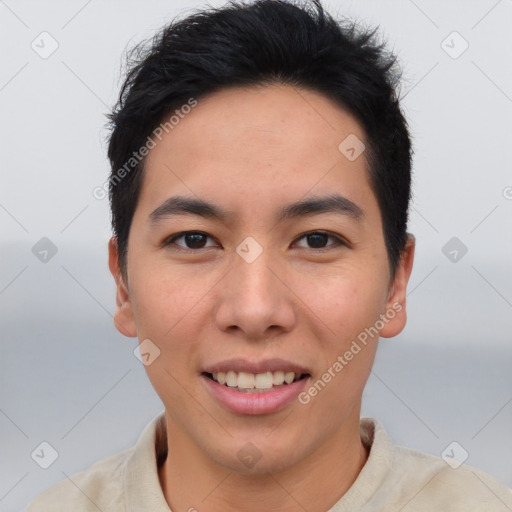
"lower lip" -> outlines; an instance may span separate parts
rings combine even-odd
[[[307,377],[275,389],[263,392],[248,393],[236,391],[226,386],[219,383],[204,375],[200,376],[210,391],[219,402],[233,413],[248,415],[258,415],[274,413],[282,409],[287,405],[295,400],[304,388],[310,377]]]

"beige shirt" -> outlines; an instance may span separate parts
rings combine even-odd
[[[362,441],[370,448],[369,458],[353,485],[328,512],[368,511],[377,512],[448,512],[512,512],[512,491],[488,475],[464,464],[454,470],[443,459],[398,446],[394,446],[380,423],[376,419],[362,418],[360,425]],[[151,421],[141,435],[135,447],[113,455],[96,463],[88,469],[51,487],[36,498],[27,508],[26,512],[120,512],[170,512],[159,483],[157,463],[165,457],[167,448],[165,424],[165,417],[163,413]],[[189,510],[201,511],[200,497]]]

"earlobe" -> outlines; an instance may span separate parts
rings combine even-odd
[[[405,247],[400,259],[399,265],[396,271],[395,277],[391,286],[385,313],[387,321],[380,333],[381,337],[389,338],[397,335],[404,329],[407,320],[406,309],[406,299],[407,285],[412,271],[415,249],[415,238],[412,234],[408,234],[408,239]]]
[[[114,325],[120,333],[128,337],[137,337],[137,331],[132,308],[131,300],[128,288],[124,280],[119,263],[119,255],[117,243],[117,239],[113,236],[109,242],[108,246],[109,254],[109,268],[111,273],[114,278],[116,285],[116,309],[114,315]]]

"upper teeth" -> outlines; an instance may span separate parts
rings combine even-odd
[[[256,374],[241,372],[227,371],[229,372],[218,372],[212,374],[214,380],[215,380],[221,384],[225,384],[230,387],[237,387],[243,389],[270,389],[274,385],[278,386],[284,383],[290,384],[295,380],[296,376],[295,372],[286,372],[282,371],[268,372]],[[297,378],[300,377],[301,374],[297,374]]]

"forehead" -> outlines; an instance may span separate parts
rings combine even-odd
[[[329,99],[319,93],[284,85],[224,89],[199,100],[197,105],[157,141],[147,158],[140,202],[157,206],[172,194],[196,195],[228,203],[231,209],[247,207],[269,208],[276,202],[286,203],[311,193],[320,194],[339,192],[356,202],[369,202],[373,196],[368,180],[364,152],[357,159],[350,159],[339,149],[344,140],[364,142],[365,137],[363,129],[353,116]]]

